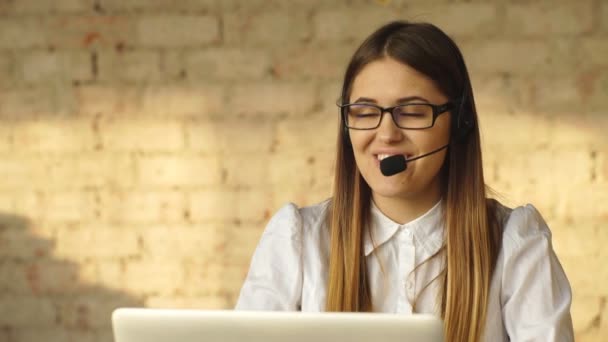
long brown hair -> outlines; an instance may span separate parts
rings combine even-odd
[[[481,338],[485,321],[490,283],[500,245],[500,233],[495,217],[495,202],[487,199],[482,166],[482,160],[477,116],[470,79],[461,53],[454,41],[434,25],[425,23],[411,23],[400,21],[390,23],[380,28],[365,40],[354,54],[346,70],[341,95],[342,103],[348,103],[353,82],[358,73],[370,62],[386,57],[390,57],[412,67],[433,80],[440,90],[457,105],[451,116],[452,126],[450,147],[440,173],[444,211],[445,239],[444,246],[436,256],[446,258],[440,294],[441,316],[444,320],[446,341],[476,341]],[[357,168],[347,132],[342,119],[339,133],[333,194],[327,218],[331,236],[328,289],[326,307],[327,311],[373,311],[363,245],[363,236],[368,233],[371,190]]]

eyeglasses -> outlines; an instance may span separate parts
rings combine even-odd
[[[370,130],[379,127],[385,112],[389,112],[396,126],[403,129],[411,129],[416,130],[429,128],[433,126],[438,116],[450,110],[453,106],[450,101],[442,105],[437,105],[426,103],[410,103],[386,108],[371,104],[358,103],[346,104],[337,104],[341,109],[342,116],[347,128],[361,130]]]

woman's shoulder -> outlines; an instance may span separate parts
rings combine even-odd
[[[528,204],[512,208],[506,206],[496,201],[497,217],[502,226],[502,241],[503,247],[516,247],[521,245],[532,239],[542,237],[551,240],[551,232],[545,220],[537,208],[533,204]]]
[[[330,198],[319,203],[312,205],[300,207],[296,204],[291,202],[285,204],[273,215],[268,224],[265,234],[273,234],[288,235],[293,238],[299,238],[306,231],[318,231],[325,221],[327,210],[330,202]]]

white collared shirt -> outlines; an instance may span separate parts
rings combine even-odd
[[[551,234],[544,220],[532,204],[511,210],[500,205],[503,219],[503,239],[490,289],[484,341],[573,341],[573,328],[570,314],[571,292],[569,282],[551,246]],[[269,222],[254,253],[249,271],[236,306],[236,310],[325,311],[330,236],[325,221],[325,212],[329,201],[312,206],[300,208],[290,203],[281,208]],[[438,291],[440,281],[432,281],[443,269],[443,258],[433,258],[413,272],[415,268],[440,249],[443,243],[442,202],[439,202],[426,213],[411,222],[401,225],[391,220],[372,204],[371,239],[365,233],[364,248],[367,263],[373,310],[379,312],[412,314],[414,300],[417,296],[415,312],[439,315]],[[423,291],[426,284],[431,284]]]

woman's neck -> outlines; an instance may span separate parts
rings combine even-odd
[[[394,197],[385,197],[372,192],[372,198],[375,204],[382,213],[392,220],[400,224],[404,224],[412,221],[424,214],[434,206],[441,198],[441,192],[437,183],[430,191],[426,191],[422,194],[418,194],[410,196]]]

